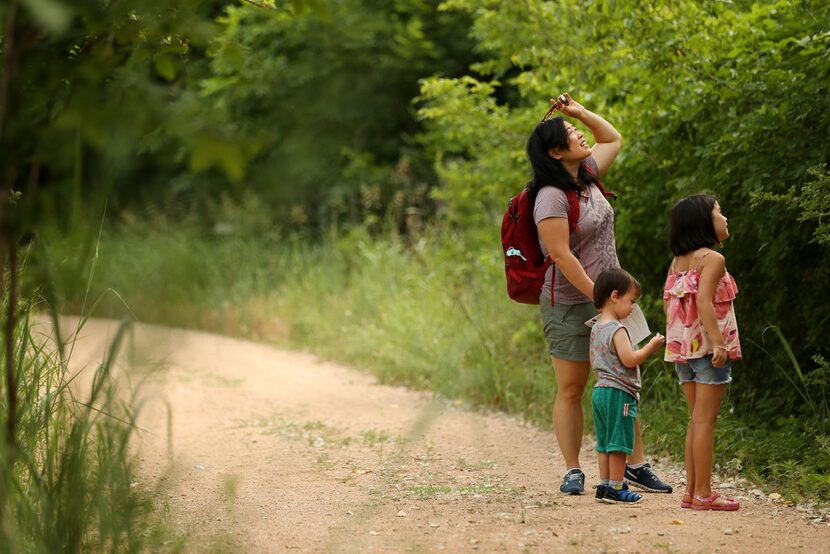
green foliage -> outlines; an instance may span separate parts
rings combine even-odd
[[[772,323],[781,329],[802,367],[814,354],[828,355],[826,337],[830,331],[830,303],[814,301],[830,294],[830,253],[826,238],[828,148],[830,114],[825,99],[830,75],[830,5],[822,1],[704,2],[585,2],[577,4],[534,1],[507,3],[484,0],[449,0],[443,7],[472,15],[472,34],[485,60],[474,68],[487,78],[428,79],[422,84],[419,113],[429,126],[423,143],[435,153],[442,182],[439,195],[450,221],[470,230],[467,249],[495,251],[496,240],[486,240],[482,229],[495,229],[507,199],[521,189],[530,172],[523,153],[525,139],[547,108],[547,98],[567,89],[590,109],[607,117],[623,134],[624,149],[605,181],[621,198],[615,205],[617,244],[622,264],[642,280],[647,298],[658,299],[670,257],[665,238],[668,209],[677,198],[704,189],[718,195],[733,234],[724,247],[729,269],[742,287],[737,306],[746,359],[736,370],[736,396],[752,403],[764,415],[800,407],[795,394],[767,395],[765,390],[790,390],[782,373],[769,371],[769,366],[791,364],[784,350],[763,348],[763,330]],[[662,318],[658,302],[653,302],[652,318]]]
[[[226,214],[225,223],[211,230],[195,224],[174,228],[168,226],[148,227],[146,219],[127,224],[118,232],[104,233],[97,247],[95,273],[89,277],[90,294],[85,293],[88,281],[64,277],[88,255],[76,248],[77,236],[47,238],[51,261],[48,273],[57,280],[55,292],[60,313],[75,313],[88,310],[91,301],[100,299],[95,312],[97,316],[118,319],[127,317],[148,321],[160,321],[187,328],[208,328],[228,334],[255,336],[280,334],[279,329],[264,327],[257,334],[258,323],[267,321],[274,305],[265,300],[272,293],[274,283],[283,280],[291,270],[292,258],[280,256],[278,236],[240,235],[246,229],[238,225],[232,214]]]
[[[265,10],[245,6],[229,7],[219,21],[223,30],[213,41],[209,52],[210,70],[198,83],[199,104],[233,128],[235,135],[260,144],[260,150],[246,174],[246,187],[259,193],[284,221],[294,206],[302,207],[305,225],[322,224],[323,228],[338,221],[361,222],[366,214],[359,210],[365,188],[378,189],[377,209],[393,204],[397,193],[408,193],[434,182],[428,162],[410,146],[417,128],[409,101],[417,92],[417,79],[436,73],[458,74],[468,65],[467,44],[460,15],[435,12],[433,2],[374,0],[370,2],[346,1],[322,1],[315,9],[299,12],[288,7]]]
[[[203,209],[224,195],[257,194],[272,210],[272,219],[285,226],[326,227],[333,222],[359,222],[390,207],[401,210],[399,226],[407,226],[406,209],[429,215],[433,210],[424,193],[436,183],[430,162],[415,145],[414,135],[420,130],[411,105],[420,78],[435,74],[459,75],[473,59],[463,14],[437,11],[434,1],[412,0],[257,2],[232,3],[213,0],[188,0],[172,6],[161,1],[82,2],[32,1],[0,13],[11,34],[0,38],[2,80],[10,85],[0,88],[0,161],[5,169],[3,190],[21,192],[21,208],[11,218],[16,233],[37,232],[42,222],[67,228],[89,213],[99,213],[105,204],[115,214],[152,203],[174,216],[182,210]],[[366,190],[378,191],[371,207],[365,207]]]
[[[134,194],[137,182],[128,178],[142,166],[140,154],[157,149],[162,165],[176,156],[159,139],[159,128],[189,150],[201,152],[198,146],[206,139],[205,125],[188,110],[188,96],[181,91],[195,53],[206,44],[214,29],[201,0],[187,0],[172,7],[161,1],[85,2],[66,3],[55,0],[48,2],[11,3],[4,16],[0,70],[5,85],[0,91],[0,165],[4,166],[1,220],[17,235],[36,230],[45,221],[64,227],[80,220],[85,211],[96,213],[114,190],[119,200]],[[200,153],[201,164],[218,163],[231,170],[227,152],[214,151]],[[22,195],[13,213],[6,213],[6,195],[13,189]]]
[[[808,171],[809,179],[798,189],[792,187],[785,193],[758,192],[751,195],[753,204],[760,204],[764,202],[773,202],[785,209],[791,210],[797,213],[797,222],[810,222],[814,220],[817,224],[813,234],[813,241],[825,246],[830,244],[830,173],[827,169],[827,164],[823,163]]]

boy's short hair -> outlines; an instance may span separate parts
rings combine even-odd
[[[636,290],[637,297],[641,292],[641,286],[638,280],[626,271],[620,268],[613,268],[602,272],[598,277],[594,283],[593,296],[594,306],[598,309],[602,309],[610,296],[616,290],[620,296],[624,295],[632,288]]]
[[[715,230],[712,214],[717,199],[714,195],[702,193],[688,196],[676,202],[671,211],[669,230],[669,243],[674,256],[680,256],[701,248],[710,248],[720,243]]]

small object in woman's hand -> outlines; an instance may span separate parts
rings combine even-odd
[[[550,99],[551,104],[551,108],[545,115],[542,119],[542,122],[546,121],[556,110],[561,110],[563,106],[570,104],[572,100],[568,92],[564,92],[557,97]]]

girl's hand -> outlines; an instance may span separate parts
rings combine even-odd
[[[717,368],[721,367],[725,364],[727,357],[727,353],[725,347],[714,347],[713,350],[712,361],[712,365]]]

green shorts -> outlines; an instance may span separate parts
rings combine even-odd
[[[623,452],[630,455],[633,451],[635,422],[637,411],[637,400],[630,394],[620,389],[609,387],[594,387],[592,394],[592,407],[596,430],[597,440],[596,451],[601,453],[614,452]]]
[[[558,304],[551,306],[550,301],[543,296],[540,302],[541,315],[544,327],[544,333],[549,345],[549,351],[551,355],[561,359],[578,362],[589,361],[589,348],[591,328],[585,325],[585,321],[597,315],[597,310],[592,303],[570,305]]]

